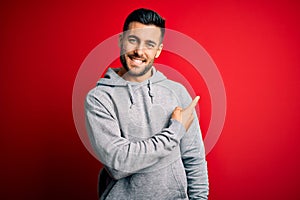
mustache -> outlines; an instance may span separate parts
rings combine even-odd
[[[144,61],[146,61],[146,58],[142,56],[140,56],[140,55],[136,53],[131,53],[133,54],[128,54],[128,57],[131,59],[140,59]]]

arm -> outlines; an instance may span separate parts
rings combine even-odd
[[[186,134],[184,136],[181,141],[180,146],[182,158],[186,173],[188,185],[188,191],[189,199],[193,200],[194,199],[208,199],[208,180],[207,167],[205,157],[205,151],[198,119],[196,114],[194,110],[194,119]],[[187,101],[185,102],[190,102],[191,98],[187,92],[185,92]],[[186,105],[188,103],[183,103]]]
[[[180,140],[184,134],[185,130],[181,123],[176,120],[171,119],[168,127],[148,139],[136,142],[132,142],[122,137],[118,121],[114,116],[112,109],[107,102],[104,104],[90,92],[87,97],[85,106],[86,110],[86,123],[88,132],[92,145],[100,160],[106,167],[113,178],[118,179],[122,178],[145,168],[153,165],[160,161],[161,158],[170,154],[179,144]],[[104,97],[100,100],[104,101]]]
[[[181,140],[181,144],[180,144],[183,163],[186,171],[188,186],[188,191],[189,199],[208,199],[208,181],[207,166],[205,158],[205,153],[203,141],[201,136],[201,132],[198,124],[198,120],[195,115],[195,119],[192,124],[190,128],[187,132],[185,137]]]

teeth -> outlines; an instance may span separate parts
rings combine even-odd
[[[142,64],[143,61],[141,60],[133,59],[133,61],[137,64]]]

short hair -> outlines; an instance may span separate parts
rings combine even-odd
[[[163,39],[165,32],[165,19],[164,19],[156,12],[152,10],[143,8],[142,8],[135,10],[128,15],[124,23],[123,30],[123,32],[127,31],[131,22],[137,22],[141,23],[145,25],[154,25],[160,28],[161,32],[161,43]]]

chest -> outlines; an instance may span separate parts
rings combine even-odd
[[[116,115],[118,119],[122,135],[124,137],[132,141],[137,141],[148,138],[158,133],[168,126],[171,115],[176,106],[180,106],[179,101],[174,93],[167,88],[156,88],[154,85],[151,95],[146,88],[140,88],[133,90],[131,94],[127,90],[118,91],[115,98],[120,98],[116,106]]]

